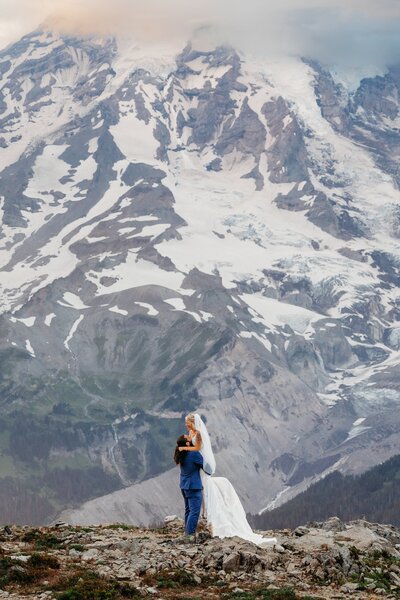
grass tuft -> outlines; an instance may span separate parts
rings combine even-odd
[[[51,533],[43,532],[37,529],[32,529],[24,534],[22,537],[22,541],[26,543],[32,543],[37,550],[50,549],[58,549],[63,547],[64,545],[63,541],[58,538],[58,537]]]
[[[23,562],[6,557],[0,558],[0,587],[4,587],[13,583],[20,585],[26,585],[41,581],[50,577],[60,568],[59,561],[55,557],[44,554],[35,553],[25,562]]]
[[[76,572],[68,577],[59,580],[57,585],[52,588],[56,593],[57,600],[112,600],[135,599],[140,597],[139,592],[133,587],[101,577],[93,572],[82,570]]]

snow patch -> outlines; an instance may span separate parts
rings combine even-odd
[[[151,215],[145,215],[143,216],[138,216],[132,217],[128,219],[124,219],[120,220],[121,224],[123,222],[132,220],[140,222],[145,221],[143,222],[152,221],[158,221],[159,219],[158,217]]]
[[[27,339],[25,342],[25,346],[27,350],[31,355],[31,356],[36,357],[35,353],[31,344],[30,340]]]
[[[114,307],[109,307],[109,309],[108,310],[112,312],[126,316],[129,314],[127,310],[118,308],[118,306],[112,306]]]
[[[172,306],[173,306],[174,310],[184,312],[192,316],[197,322],[202,323],[203,321],[201,317],[198,313],[191,311],[187,310],[183,301],[181,298],[170,298],[172,299],[167,299],[164,301]]]
[[[155,316],[159,314],[159,312],[150,304],[136,301],[133,303],[147,310],[149,316]]]
[[[55,313],[51,313],[47,315],[46,316],[44,321],[45,325],[50,327],[53,319],[57,316],[56,315]]]
[[[123,291],[129,289],[151,285],[159,286],[174,290],[179,290],[182,284],[184,277],[183,273],[162,270],[158,266],[151,262],[143,259],[137,259],[135,252],[128,252],[125,262],[118,265],[118,269],[103,269],[100,276],[108,276],[117,278],[117,281],[108,287],[102,286],[96,278],[91,274],[87,275],[88,279],[94,283],[97,287],[97,296],[106,295]]]
[[[353,424],[344,443],[359,436],[363,434],[371,428],[370,426],[362,426],[362,424],[365,420],[365,418],[361,418],[361,419],[356,420]]]
[[[129,236],[130,238],[139,237],[151,237],[153,238],[163,233],[170,228],[170,224],[156,224],[143,227],[140,232],[133,235]],[[131,229],[120,229],[120,233],[125,230],[131,231]]]
[[[171,305],[175,310],[179,310],[182,311],[186,310],[186,307],[182,299],[180,298],[172,298],[170,299],[166,299],[165,302]]]
[[[69,344],[77,330],[78,327],[84,317],[83,315],[80,315],[74,322],[69,332],[67,337],[64,342],[64,345],[67,350],[71,351]]]
[[[13,323],[21,323],[28,327],[32,327],[35,323],[36,319],[36,317],[17,318],[13,316],[11,316],[9,320]]]
[[[147,124],[130,111],[135,109],[135,104],[133,100],[132,102],[120,102],[120,108],[121,116],[119,122],[115,125],[110,127],[110,131],[113,136],[116,143],[122,152],[130,162],[142,162],[148,164],[155,164],[155,158],[158,147],[158,143],[153,134],[154,124],[152,121]]]
[[[322,318],[319,314],[304,308],[279,301],[275,299],[265,297],[258,293],[254,294],[244,294],[240,296],[244,302],[258,313],[259,318],[253,318],[254,321],[263,323],[269,329],[276,330],[276,326],[282,326],[289,325],[295,332],[304,334],[310,324]]]
[[[64,292],[63,298],[64,302],[58,300],[58,304],[65,306],[71,307],[78,310],[89,308],[88,306],[84,304],[82,300],[75,294],[70,292],[66,292],[65,294]]]
[[[206,322],[213,318],[213,315],[211,313],[201,310],[200,309],[200,313],[204,321],[206,321]]]

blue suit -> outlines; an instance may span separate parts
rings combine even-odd
[[[182,451],[183,456],[180,465],[180,486],[182,494],[184,498],[185,506],[185,531],[186,535],[191,535],[195,533],[200,514],[203,496],[202,491],[203,488],[200,475],[200,470],[203,465],[203,459],[201,455],[198,451]]]

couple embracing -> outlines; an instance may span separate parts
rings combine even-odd
[[[236,536],[262,546],[266,546],[276,544],[276,538],[266,538],[253,532],[247,520],[245,511],[234,488],[228,479],[214,476],[216,464],[207,428],[199,414],[189,414],[184,421],[189,433],[178,438],[174,457],[175,461],[180,467],[180,486],[185,504],[185,535],[191,538],[195,533],[202,506],[209,527],[213,536],[223,538]]]

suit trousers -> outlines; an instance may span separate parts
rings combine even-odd
[[[191,535],[195,534],[200,513],[202,504],[203,495],[202,490],[192,489],[181,489],[185,504],[185,535]]]

